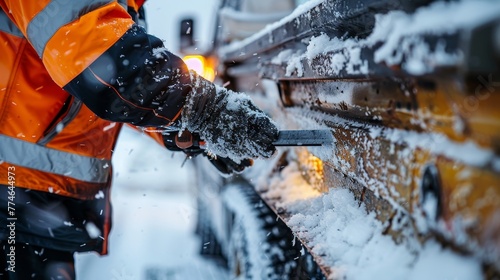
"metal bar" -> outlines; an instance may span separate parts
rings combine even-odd
[[[317,146],[328,145],[333,143],[333,138],[331,132],[328,130],[283,130],[279,132],[278,140],[272,143],[276,146]]]

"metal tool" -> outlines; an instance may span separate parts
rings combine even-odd
[[[283,130],[279,131],[278,140],[272,143],[275,146],[317,146],[328,145],[333,143],[333,138],[331,132],[328,130]],[[175,137],[175,142],[178,147],[182,149],[186,149],[193,146],[200,147],[204,145],[204,141],[200,140],[198,134],[193,134],[186,130],[182,132],[180,137],[177,133]]]
[[[328,145],[333,143],[333,137],[331,131],[327,130],[283,130],[279,132],[278,140],[272,143],[277,146],[317,146]]]

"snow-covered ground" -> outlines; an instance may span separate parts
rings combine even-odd
[[[114,179],[112,191],[113,217],[113,226],[110,236],[109,256],[99,256],[94,253],[78,254],[76,258],[77,279],[107,280],[198,279],[217,280],[226,278],[225,272],[210,261],[199,256],[200,241],[194,233],[196,218],[196,210],[192,193],[193,181],[188,164],[181,168],[184,158],[182,154],[173,154],[160,146],[150,138],[128,127],[124,127],[116,147],[113,159],[114,167]]]
[[[376,219],[374,213],[367,214],[364,205],[355,200],[354,195],[346,188],[334,188],[325,193],[320,193],[305,181],[297,165],[293,161],[278,174],[261,179],[260,188],[267,188],[265,196],[272,199],[279,198],[280,202],[277,206],[286,210],[290,215],[288,225],[292,228],[299,238],[309,241],[308,246],[312,248],[312,252],[322,258],[323,264],[334,269],[329,279],[367,280],[372,279],[398,280],[407,279],[443,279],[466,280],[483,279],[482,273],[481,262],[473,257],[463,256],[447,248],[443,248],[437,241],[430,239],[421,245],[416,239],[410,238],[402,244],[396,244],[389,235],[383,234],[385,227],[381,222]],[[293,153],[290,158],[294,158]]]

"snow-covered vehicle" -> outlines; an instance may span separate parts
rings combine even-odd
[[[225,178],[217,175],[213,168],[204,161],[196,161],[199,181],[199,231],[204,239],[204,253],[224,256],[234,275],[250,279],[427,279],[428,273],[441,279],[497,279],[500,269],[500,110],[500,1],[369,0],[277,1],[288,15],[271,23],[268,19],[279,14],[276,10],[266,16],[251,9],[264,1],[222,1],[212,55],[219,61],[217,79],[233,90],[250,93],[256,102],[274,118],[282,129],[330,129],[335,140],[333,146],[308,148],[280,148],[278,156],[269,161],[259,161],[240,176]],[[266,23],[249,32],[242,27],[257,26],[256,22]]]

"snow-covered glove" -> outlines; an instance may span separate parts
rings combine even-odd
[[[185,106],[182,112],[182,126],[192,132],[197,132],[206,143],[206,149],[211,153],[217,156],[230,159],[236,163],[241,163],[244,159],[261,157],[270,158],[276,150],[272,143],[278,138],[278,130],[275,124],[266,114],[256,107],[248,96],[241,93],[237,93],[215,85],[191,71],[192,90],[188,95]]]

